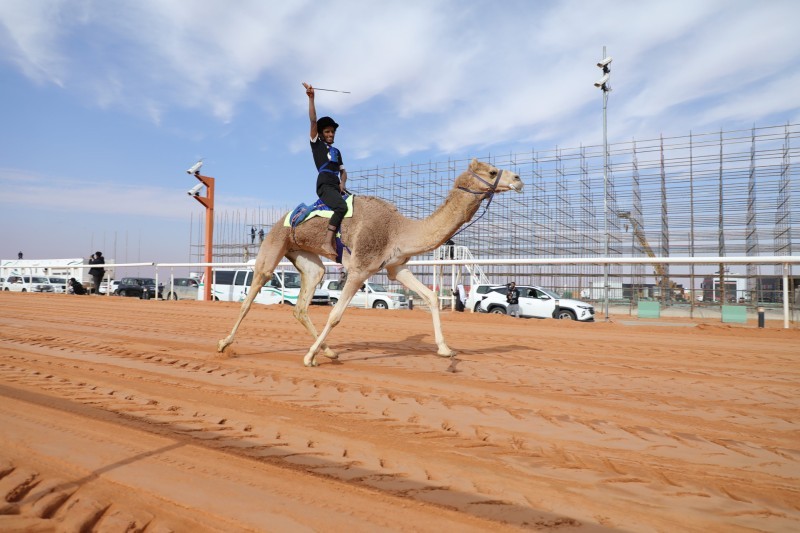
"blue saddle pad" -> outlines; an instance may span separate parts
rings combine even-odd
[[[287,215],[284,222],[284,226],[296,227],[309,218],[313,216],[320,216],[330,218],[332,215],[332,209],[325,204],[320,198],[310,206],[304,203],[299,204],[294,210]],[[348,206],[348,210],[345,217],[352,217],[352,201],[353,195],[345,194],[343,196]]]

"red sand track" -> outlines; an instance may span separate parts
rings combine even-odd
[[[302,358],[311,341],[286,306],[254,307],[241,329],[230,359],[216,359],[214,347],[234,323],[239,304],[5,293],[0,294],[0,526],[1,531],[488,531],[528,529],[566,531],[800,531],[800,331],[706,323],[691,327],[520,320],[495,315],[443,314],[443,330],[450,346],[459,352],[456,361],[436,356],[430,317],[425,311],[349,310],[328,341],[341,354],[341,365],[320,356],[320,368],[304,368]],[[311,308],[312,319],[321,327],[329,309]]]

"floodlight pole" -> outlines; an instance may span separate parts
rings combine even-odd
[[[604,154],[604,212],[605,258],[609,257],[609,240],[608,217],[608,151],[607,128],[607,111],[608,91],[603,88],[603,132]],[[605,321],[609,321],[609,272],[610,266],[607,262],[604,267],[604,313]],[[604,48],[604,58],[605,56],[605,46]]]
[[[195,195],[194,198],[206,208],[205,226],[206,230],[205,239],[205,263],[209,264],[213,262],[213,235],[214,213],[214,200],[215,178],[201,175],[195,171],[195,177],[206,186],[206,196]],[[205,266],[204,301],[211,301],[212,277],[212,266]]]
[[[611,60],[606,54],[606,48],[604,45],[602,60],[596,65],[603,70],[604,77],[594,85],[602,90],[603,94],[603,148],[604,152],[603,163],[603,181],[604,185],[603,192],[604,226],[604,238],[605,242],[604,251],[605,257],[609,258],[609,241],[608,216],[608,150],[607,127],[607,105],[609,88],[608,83],[610,76],[609,64]],[[604,320],[609,321],[609,272],[610,266],[607,262],[604,266]]]

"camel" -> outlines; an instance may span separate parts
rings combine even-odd
[[[484,199],[491,199],[495,193],[513,190],[520,193],[524,185],[518,174],[502,170],[473,158],[467,170],[458,176],[444,203],[425,219],[417,220],[402,216],[394,205],[377,197],[354,196],[353,217],[345,218],[341,226],[341,239],[350,252],[343,252],[342,265],[347,269],[347,278],[338,301],[331,311],[324,329],[318,334],[306,311],[316,286],[322,281],[325,271],[321,258],[328,219],[319,217],[308,219],[294,229],[284,226],[282,219],[273,226],[261,245],[255,264],[253,280],[230,335],[218,342],[217,351],[222,354],[233,341],[236,333],[259,291],[272,276],[274,270],[284,256],[297,268],[301,276],[301,287],[293,315],[315,339],[304,358],[305,366],[317,366],[316,355],[320,349],[328,359],[335,360],[339,355],[325,343],[326,337],[339,322],[351,299],[368,278],[382,269],[386,269],[389,279],[398,281],[425,300],[431,312],[438,355],[448,357],[456,355],[445,342],[441,327],[436,294],[415,277],[406,265],[411,258],[435,249],[452,237],[459,228],[473,217]]]

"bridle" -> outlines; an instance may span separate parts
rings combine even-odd
[[[499,169],[496,177],[493,183],[483,178],[471,169],[469,169],[470,174],[476,178],[481,182],[489,186],[488,190],[475,191],[459,185],[458,189],[474,195],[483,195],[480,200],[488,198],[489,199],[482,213],[468,224],[455,233],[453,237],[459,234],[476,222],[486,213],[491,203],[504,170]]]
[[[467,188],[459,186],[458,189],[459,189],[472,194],[482,194],[483,196],[481,200],[488,198],[490,199],[486,207],[487,209],[492,200],[504,170],[498,169],[498,173],[493,183],[486,180],[471,169],[469,169],[470,174],[489,187],[489,189],[484,191],[474,191]]]

